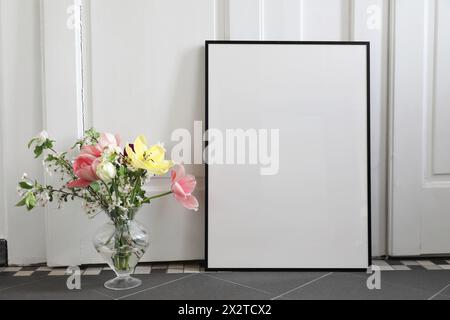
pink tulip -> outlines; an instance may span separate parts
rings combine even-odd
[[[184,166],[178,164],[171,172],[171,179],[172,185],[171,190],[174,195],[175,199],[183,206],[188,209],[197,211],[199,206],[198,200],[191,194],[194,190],[196,186],[196,181],[194,176],[185,174]]]
[[[78,178],[78,179],[71,182],[66,186],[69,188],[83,188],[88,186],[94,181],[98,180],[96,173],[96,168],[99,162],[99,159],[92,155],[88,154],[80,154],[76,159],[73,165],[73,171]]]
[[[96,145],[86,145],[81,148],[80,154],[91,155],[97,158],[101,156],[102,152],[102,150]]]
[[[119,146],[121,142],[120,136],[118,134],[114,135],[109,133],[101,133],[98,145],[97,145],[102,151],[106,148],[110,147],[114,148]]]
[[[91,155],[97,158],[101,156],[102,153],[105,149],[109,148],[113,149],[119,147],[121,140],[119,135],[118,134],[114,135],[109,133],[101,133],[98,143],[95,145],[86,145],[81,148],[81,150],[80,154],[84,154]]]

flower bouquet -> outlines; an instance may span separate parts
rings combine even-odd
[[[54,141],[49,138],[47,133],[43,132],[29,142],[28,147],[33,147],[36,158],[44,156],[43,164],[50,175],[59,175],[61,183],[57,186],[42,184],[24,174],[18,188],[21,199],[17,204],[31,210],[38,205],[45,206],[50,202],[57,202],[59,209],[66,201],[80,199],[87,214],[91,219],[101,212],[105,212],[111,221],[101,228],[94,238],[94,246],[118,276],[104,284],[108,288],[118,290],[134,288],[140,285],[141,281],[130,276],[149,245],[147,232],[135,219],[137,211],[144,205],[158,198],[171,195],[184,207],[191,210],[198,210],[198,201],[192,194],[196,186],[195,176],[186,174],[183,166],[165,159],[165,148],[160,144],[149,146],[144,136],[137,137],[133,144],[127,144],[125,148],[121,147],[120,136],[107,133],[100,133],[92,129],[85,132],[84,138],[78,140],[69,151],[60,153],[54,150]],[[171,189],[161,194],[148,195],[143,186],[154,176],[164,175],[170,171]],[[70,161],[70,152],[77,152],[75,159]]]

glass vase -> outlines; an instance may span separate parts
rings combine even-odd
[[[102,226],[96,234],[93,240],[94,246],[97,251],[106,261],[109,266],[116,273],[116,278],[107,281],[104,285],[106,288],[114,290],[125,290],[135,288],[141,285],[142,281],[131,276],[137,264],[144,254],[149,245],[148,235],[145,229],[134,218],[136,211],[130,213],[125,217],[118,215],[113,212],[109,214],[111,221]]]

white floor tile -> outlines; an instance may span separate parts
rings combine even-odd
[[[23,268],[21,267],[8,267],[4,268],[3,272],[18,272]]]
[[[87,276],[98,275],[101,273],[102,269],[103,268],[87,268],[83,273],[83,275]]]
[[[195,264],[186,264],[188,265],[184,265],[184,273],[199,273],[200,271],[200,266]]]
[[[35,270],[38,272],[51,272],[53,269],[49,267],[40,267]]]
[[[393,271],[394,269],[393,267],[389,265],[386,261],[380,260],[374,260],[371,264],[379,267],[381,271]]]
[[[435,265],[432,261],[426,260],[418,260],[418,262],[417,260],[418,264],[425,267],[426,266],[435,266]]]
[[[12,276],[17,277],[23,277],[30,276],[35,272],[33,271],[19,271],[17,272]]]
[[[54,269],[47,275],[50,276],[65,276],[66,274],[66,269]]]
[[[450,265],[439,265],[440,268],[444,270],[450,270]]]
[[[392,268],[393,266],[394,270],[399,271],[409,271],[411,270],[408,266],[404,265],[393,265]]]
[[[140,275],[145,274],[150,274],[151,272],[151,266],[137,266],[134,272],[134,274]]]
[[[442,269],[439,265],[435,265],[436,264],[432,265],[424,265],[423,267],[427,270],[442,270]]]
[[[183,269],[181,269],[169,268],[168,270],[167,268],[167,273],[183,273]]]

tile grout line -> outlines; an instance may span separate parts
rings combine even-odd
[[[226,282],[232,284],[242,287],[250,289],[263,293],[268,294],[270,295],[271,293],[267,291],[260,289],[252,287],[242,284],[230,280],[224,279],[220,279],[222,278],[215,277],[209,274],[205,273],[204,276],[210,277],[210,278]]]
[[[450,287],[450,284],[449,284],[435,294],[426,300],[432,300],[438,296],[442,293],[447,289]]]
[[[195,274],[191,274],[177,279],[160,284],[146,289],[142,290],[126,295],[120,297],[115,299],[116,300],[120,300],[145,292],[149,291],[153,289],[161,287],[187,278],[197,275]]]
[[[292,289],[284,293],[270,299],[271,300],[276,300],[288,294],[305,287],[318,281],[333,274],[333,272],[332,272],[318,278],[311,281],[302,285]]]
[[[103,296],[108,298],[112,300],[116,300],[115,299],[114,297],[100,291],[96,289],[92,289],[92,291]]]

